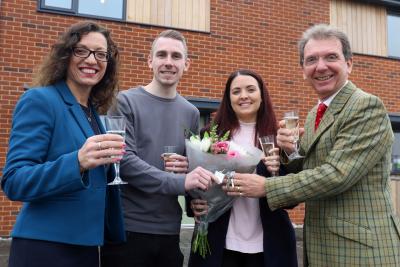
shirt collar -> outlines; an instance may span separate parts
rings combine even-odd
[[[338,93],[348,84],[348,79],[343,86],[335,93],[325,100],[324,101],[318,100],[318,104],[320,104],[322,102],[328,107]]]

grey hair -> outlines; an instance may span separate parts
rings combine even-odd
[[[156,42],[157,42],[159,38],[169,38],[180,41],[183,44],[184,48],[184,55],[186,59],[188,55],[188,52],[186,40],[182,33],[179,33],[181,32],[174,30],[170,29],[162,32],[156,37],[152,44],[151,50],[151,54],[153,54]]]
[[[303,66],[304,60],[304,49],[308,41],[312,39],[317,40],[324,40],[332,38],[336,38],[341,42],[342,46],[342,50],[344,57],[346,61],[352,58],[352,53],[350,43],[348,38],[346,34],[338,29],[332,26],[325,24],[317,24],[307,29],[303,34],[301,38],[298,43],[298,47],[300,58],[300,65]]]

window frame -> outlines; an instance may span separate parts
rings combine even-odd
[[[207,98],[187,97],[185,98],[196,107],[200,112],[200,116],[204,116],[205,120],[205,125],[209,122],[211,118],[211,114],[216,111],[219,107],[220,103],[220,100],[211,99]]]
[[[46,0],[38,0],[39,4],[39,6],[38,4],[39,10],[37,11],[44,10],[49,11],[53,11],[58,13],[59,12],[63,14],[66,12],[70,14],[74,14],[75,10],[74,12],[75,8],[77,10],[77,6],[75,7],[76,3],[78,3],[74,0],[71,0],[71,7],[70,9],[57,7],[51,6],[49,6],[45,4]]]
[[[122,15],[121,19],[117,18],[102,16],[86,14],[79,13],[78,10],[78,1],[80,0],[72,0],[72,4],[71,9],[60,8],[51,6],[46,6],[45,4],[45,0],[38,0],[39,4],[37,5],[38,7],[37,11],[39,12],[52,13],[62,15],[70,15],[78,17],[86,18],[99,19],[112,21],[123,22],[127,22],[126,19],[126,1],[128,0],[122,0]]]
[[[388,7],[391,8],[400,8],[400,0],[359,0],[360,2],[367,3],[375,4]]]
[[[400,114],[396,114],[392,113],[393,114],[389,114],[389,119],[390,119],[393,132],[394,133],[400,133]],[[391,174],[392,175],[399,175],[400,173],[400,171],[393,171],[393,169],[392,167]],[[393,151],[392,152],[392,161],[394,157]],[[399,156],[398,154],[397,156]]]
[[[398,17],[400,20],[400,10],[396,10],[388,9],[387,12],[387,18],[389,15]],[[389,51],[387,51],[388,55],[387,56],[388,58],[400,60],[400,54],[398,55],[392,56],[394,55],[389,55]],[[387,32],[387,46],[389,46],[389,32]]]

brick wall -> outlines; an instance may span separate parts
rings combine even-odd
[[[228,74],[238,68],[250,68],[259,72],[264,78],[272,95],[277,115],[281,117],[285,110],[295,108],[299,109],[303,118],[316,101],[314,93],[303,81],[297,55],[296,42],[305,28],[316,23],[329,23],[329,0],[296,1],[284,0],[211,0],[211,34],[182,31],[187,38],[192,65],[190,70],[184,77],[179,87],[180,92],[186,96],[220,98]],[[23,85],[30,82],[35,66],[39,64],[59,34],[67,27],[84,18],[37,12],[37,0],[1,0],[0,6],[0,166],[4,165],[12,111],[17,99],[23,91]],[[100,20],[100,22],[112,31],[114,39],[121,49],[122,66],[121,71],[121,90],[140,84],[147,84],[152,76],[146,64],[147,55],[153,38],[163,28]],[[398,104],[400,97],[400,66],[399,61],[376,57],[356,55],[352,79],[359,86],[381,97],[390,112],[398,112]],[[8,236],[13,224],[19,207],[18,203],[10,203],[0,191],[0,236]],[[302,224],[304,207],[301,205],[291,211],[291,217],[296,224]]]

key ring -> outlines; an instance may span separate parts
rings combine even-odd
[[[225,175],[227,178],[227,185],[226,183],[227,189],[234,188],[234,179],[235,171],[228,171]]]

